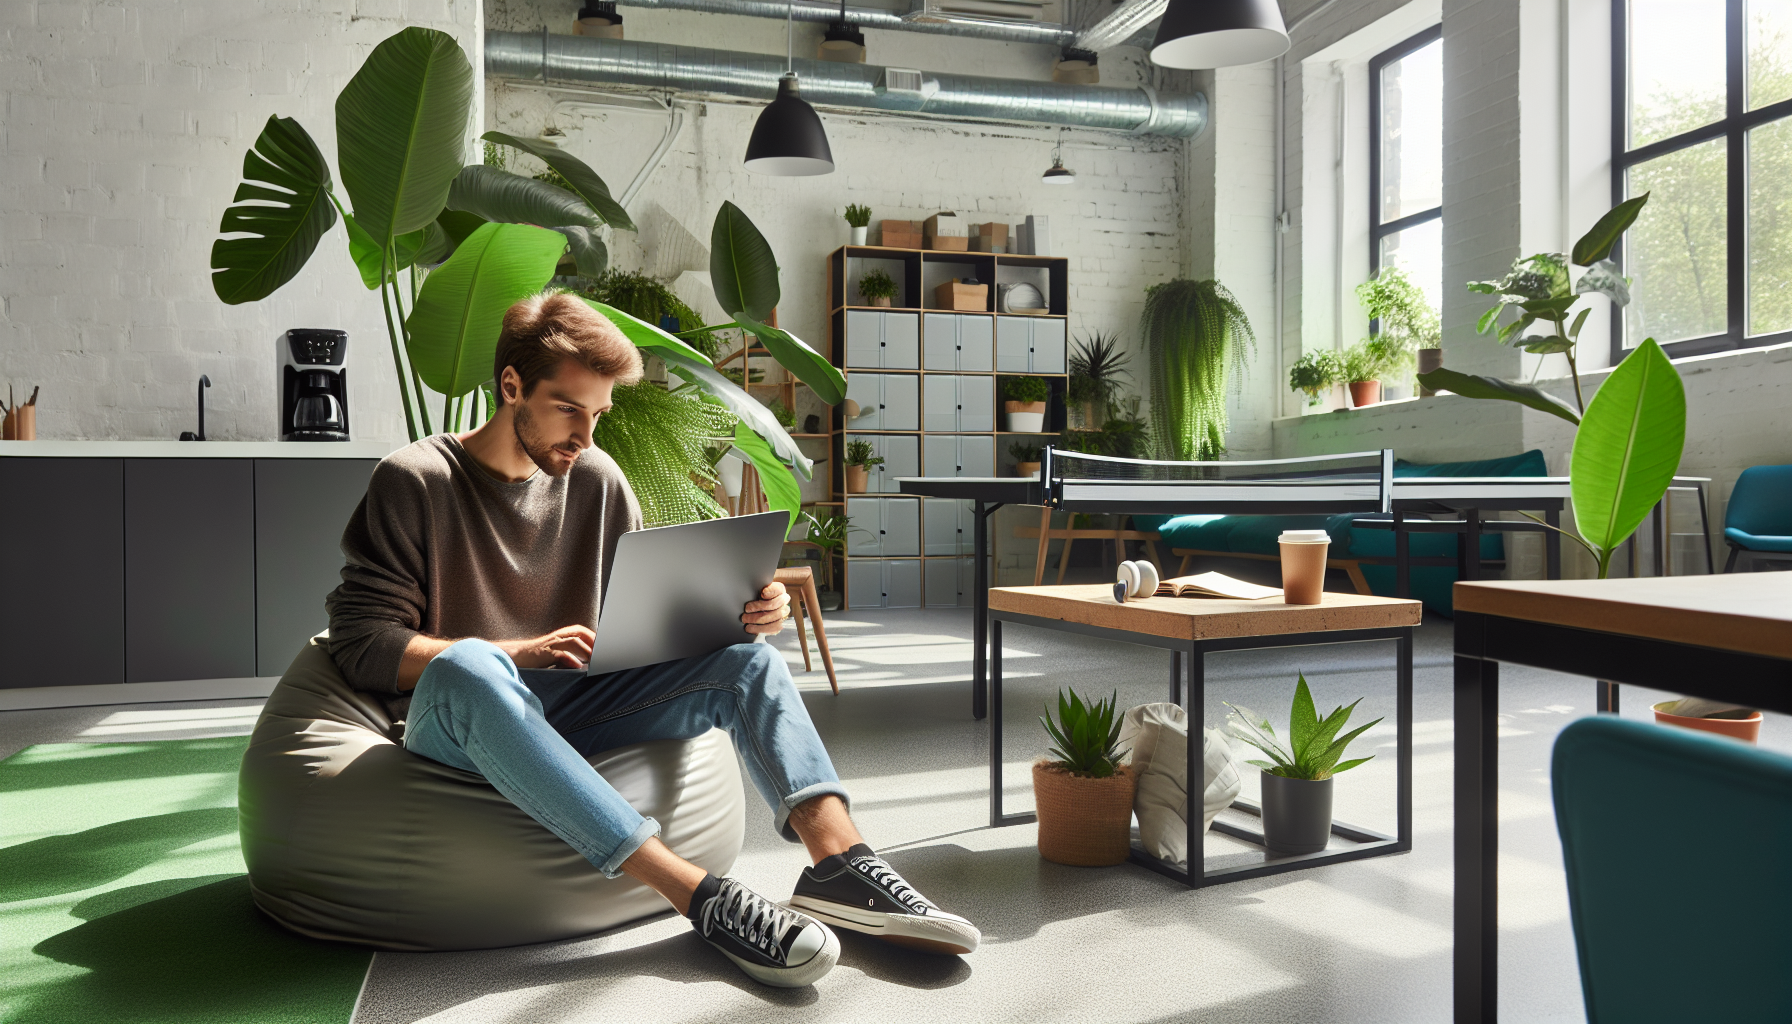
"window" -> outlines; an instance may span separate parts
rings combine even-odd
[[[1441,308],[1443,284],[1441,220],[1442,208],[1442,55],[1441,26],[1435,26],[1379,54],[1370,61],[1370,268],[1400,265],[1414,283],[1418,284],[1434,308]]]
[[[1632,300],[1613,339],[1613,363],[1645,338],[1653,337],[1675,356],[1792,341],[1792,15],[1792,0],[1614,0],[1613,200],[1649,192],[1650,202],[1616,254],[1632,279]]]

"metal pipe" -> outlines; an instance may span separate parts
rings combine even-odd
[[[846,6],[846,19],[861,29],[898,30],[1064,47],[1074,45],[1076,32],[1057,24],[1035,24],[965,20],[909,20],[899,13],[888,9]],[[789,17],[807,22],[826,23],[840,20],[840,5],[836,3],[811,4],[799,2],[792,7],[786,0],[616,0],[619,4],[632,7],[725,14],[783,20]]]
[[[886,89],[886,68],[800,59],[794,62],[806,101],[824,106],[923,114],[942,117],[1042,124],[1190,138],[1200,136],[1208,121],[1208,100],[1203,94],[1166,95],[1149,88],[1123,89],[916,71],[919,90]],[[486,72],[497,78],[608,84],[677,92],[721,94],[752,99],[772,100],[785,66],[773,56],[664,44],[546,33],[487,32],[485,39]]]
[[[1162,17],[1169,0],[1128,0],[1100,21],[1078,35],[1077,47],[1085,49],[1099,51],[1120,45]]]

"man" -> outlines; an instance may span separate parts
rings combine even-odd
[[[936,952],[969,953],[981,939],[973,924],[928,902],[865,844],[848,814],[848,798],[776,648],[748,642],[702,657],[591,677],[584,675],[607,573],[619,536],[642,525],[637,501],[613,459],[592,446],[593,424],[611,405],[612,386],[641,379],[641,357],[615,326],[573,296],[553,295],[520,301],[506,315],[494,363],[499,409],[473,432],[425,438],[383,459],[344,535],[343,584],[328,598],[331,655],[353,687],[385,696],[395,719],[406,719],[405,748],[421,756],[478,774],[611,878],[624,873],[652,887],[747,974],[769,985],[810,985],[833,967],[840,947],[828,923]],[[589,756],[627,743],[698,736],[713,727],[728,728],[783,837],[804,844],[814,865],[801,873],[788,908],[684,861],[657,838],[659,824],[637,813],[586,761]],[[776,582],[742,610],[745,634],[779,633],[790,599]]]

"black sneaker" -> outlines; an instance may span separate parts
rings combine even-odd
[[[692,900],[690,916],[694,929],[751,977],[770,986],[794,988],[809,986],[828,973],[837,962],[840,948],[838,938],[818,920],[765,899],[732,878],[715,879],[707,877]]]
[[[965,918],[946,912],[920,894],[866,844],[856,844],[844,854],[831,856],[802,873],[789,904],[835,926],[874,935],[894,944],[929,952],[953,955],[974,952],[980,941],[980,931]]]

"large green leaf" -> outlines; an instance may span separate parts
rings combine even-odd
[[[579,275],[594,279],[602,275],[608,264],[608,249],[595,230],[581,226],[558,226],[550,229],[566,236],[570,252]]]
[[[1649,192],[1622,202],[1609,211],[1574,245],[1571,257],[1572,263],[1585,267],[1606,259],[1622,234],[1634,222],[1649,198]]]
[[[606,183],[584,162],[555,146],[541,141],[525,139],[496,131],[489,131],[482,136],[482,140],[516,148],[534,155],[556,171],[571,185],[573,190],[607,223],[614,227],[635,231],[636,226],[621,205],[614,200]]]
[[[759,323],[737,313],[735,323],[755,336],[776,361],[809,387],[821,401],[830,406],[843,401],[845,396],[845,381],[843,375],[826,358],[795,336],[779,328]]]
[[[380,247],[352,215],[344,213],[343,217],[348,236],[349,251],[367,290],[379,289],[381,272],[384,264],[388,281],[396,280],[398,272],[414,264],[425,247],[428,236],[428,228],[394,237],[391,258],[383,261]],[[430,227],[436,227],[432,220]]]
[[[696,350],[662,329],[609,305],[585,298],[588,304],[608,318],[638,347],[662,358],[670,369],[684,380],[697,385],[770,444],[778,457],[804,479],[812,478],[812,460],[806,457],[768,408],[714,368],[710,361]]]
[[[1653,339],[1647,339],[1611,372],[1589,404],[1573,444],[1570,467],[1571,491],[1579,535],[1606,555],[1628,538],[1663,496],[1679,466],[1685,441],[1686,407],[1683,383],[1666,355]]]
[[[801,506],[801,491],[800,484],[790,468],[776,454],[768,442],[743,423],[736,423],[734,445],[748,456],[757,470],[770,509],[786,511],[790,516],[789,526],[794,525]]]
[[[778,305],[781,296],[776,258],[766,240],[744,212],[730,202],[724,202],[712,228],[711,251],[711,268],[712,285],[719,305],[730,316],[762,323]]]
[[[1467,374],[1445,368],[1418,374],[1417,379],[1427,388],[1438,391],[1446,390],[1467,398],[1482,399],[1497,399],[1515,402],[1578,424],[1581,419],[1572,406],[1532,385],[1484,376]]]
[[[253,147],[244,157],[242,182],[221,219],[220,233],[253,236],[215,240],[211,254],[212,282],[216,295],[228,305],[263,299],[294,277],[308,260],[322,236],[335,222],[336,213],[329,196],[332,182],[329,167],[314,141],[296,120],[271,116]]]
[[[552,231],[524,225],[486,224],[477,229],[446,262],[427,276],[408,321],[410,362],[430,389],[450,397],[461,397],[490,378],[503,316],[513,303],[539,292],[549,280],[565,247],[564,237]]]
[[[488,221],[555,227],[573,225],[595,228],[601,223],[596,214],[577,196],[557,186],[485,165],[469,165],[461,170],[453,182],[446,202],[449,210],[477,215]]]
[[[474,88],[474,72],[456,39],[440,31],[409,27],[378,44],[338,97],[336,107],[340,174],[362,228],[382,247],[395,236],[422,229],[442,211],[451,184],[461,168]]]

